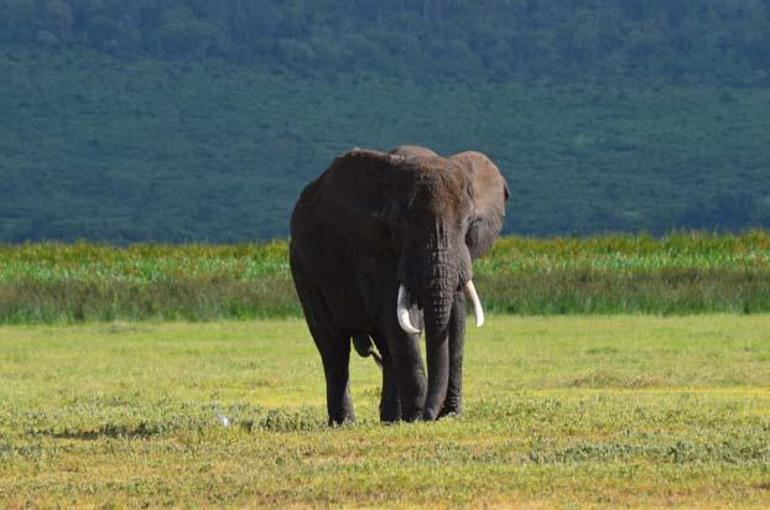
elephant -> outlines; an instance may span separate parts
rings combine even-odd
[[[472,260],[488,251],[501,231],[510,188],[497,167],[485,154],[469,151],[446,157],[420,146],[400,146],[389,152],[356,148],[337,157],[325,171],[302,191],[291,216],[290,269],[309,330],[320,354],[324,370],[329,426],[356,421],[349,388],[350,340],[360,355],[373,355],[383,371],[379,409],[381,422],[432,420],[461,411],[463,358],[465,327],[465,292],[472,301],[477,327],[484,323],[484,312],[472,279]],[[427,375],[420,353],[420,336],[425,331]]]

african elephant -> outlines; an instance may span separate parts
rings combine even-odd
[[[360,354],[373,354],[372,341],[381,355],[382,375],[380,414],[381,421],[432,419],[461,410],[462,368],[465,325],[465,289],[473,303],[477,325],[483,324],[483,310],[472,281],[472,260],[489,250],[501,229],[508,188],[496,165],[479,152],[465,152],[445,158],[423,147],[401,146],[388,153],[355,149],[336,158],[328,169],[303,190],[291,217],[290,263],[295,286],[312,336],[321,355],[325,375],[329,425],[356,420],[349,392],[349,362],[351,338]],[[419,338],[423,328],[426,334],[427,380],[420,353]]]

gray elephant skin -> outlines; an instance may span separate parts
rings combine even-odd
[[[498,168],[486,155],[476,152],[464,152],[445,158],[426,148],[403,145],[387,153],[371,150],[355,149],[336,158],[327,170],[303,190],[291,217],[290,263],[294,282],[311,335],[321,355],[325,377],[329,425],[356,420],[349,390],[349,362],[352,340],[359,354],[373,354],[375,345],[382,368],[380,418],[383,422],[429,420],[461,411],[462,371],[465,325],[466,292],[473,304],[478,326],[483,322],[483,311],[472,281],[472,261],[490,249],[501,229],[509,189]],[[420,352],[420,337],[423,329],[426,337],[427,377]]]

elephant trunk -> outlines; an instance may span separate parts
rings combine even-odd
[[[418,334],[422,332],[412,322],[409,311],[411,306],[416,303],[422,311],[426,341],[426,350],[428,381],[427,394],[423,410],[423,419],[430,420],[437,419],[445,403],[448,390],[450,366],[448,333],[452,308],[457,293],[465,286],[475,306],[478,322],[483,322],[483,313],[472,283],[468,278],[470,274],[470,257],[462,241],[440,236],[427,236],[428,240],[415,256],[402,259],[401,283],[399,287],[397,312],[400,328],[409,334]]]
[[[450,286],[433,292],[429,290],[420,294],[418,300],[423,311],[426,339],[426,344],[428,383],[427,394],[423,410],[423,419],[431,421],[437,419],[445,401],[448,389],[449,377],[449,352],[448,331],[454,291]],[[410,297],[405,287],[402,283],[399,288],[397,307],[397,316],[400,327],[407,333],[414,334],[422,333],[412,323],[409,309]]]
[[[460,263],[453,250],[440,247],[430,253],[430,264],[424,268],[424,284],[420,290],[419,301],[422,308],[425,326],[428,386],[423,418],[427,420],[435,420],[443,407],[447,392],[449,377],[449,354],[448,333],[451,311],[460,276]]]
[[[449,377],[449,353],[448,332],[449,322],[454,293],[453,288],[446,288],[428,297],[424,311],[424,315],[426,334],[426,345],[428,380],[427,396],[424,408],[424,420],[436,420],[446,400]]]

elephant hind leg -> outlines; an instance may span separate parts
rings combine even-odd
[[[306,279],[299,268],[293,263],[292,270],[295,284],[309,329],[322,359],[326,383],[328,422],[330,426],[355,421],[355,415],[349,389],[350,336],[341,332],[336,326],[328,306],[318,288]]]
[[[382,370],[382,388],[379,409],[381,422],[390,423],[400,421],[402,418],[401,403],[400,403],[398,386],[392,358],[388,350],[387,344],[383,341],[381,336],[375,335],[373,339],[382,356],[381,364]]]
[[[322,357],[327,389],[327,408],[329,417],[328,424],[332,426],[355,421],[355,415],[349,389],[349,367],[350,345],[349,338],[343,338],[341,342],[337,339],[331,342],[316,342]]]

